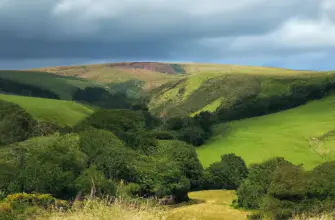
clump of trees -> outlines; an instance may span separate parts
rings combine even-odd
[[[256,209],[259,211],[251,217],[254,219],[288,219],[298,214],[307,213],[316,215],[325,212],[331,212],[335,207],[334,181],[335,175],[334,169],[335,167],[335,162],[326,162],[318,166],[311,171],[305,171],[301,165],[295,165],[287,161],[283,158],[274,158],[260,164],[256,164],[250,167],[248,176],[240,186],[237,191],[238,197],[238,203],[240,207],[251,209]]]
[[[129,98],[126,93],[120,92],[115,93],[111,93],[105,89],[101,87],[86,87],[85,89],[81,89],[79,88],[73,92],[72,98],[73,100],[97,106],[104,108],[113,109],[129,109],[132,105],[134,101],[134,100]]]
[[[166,122],[165,128],[170,131],[174,133],[176,138],[180,140],[184,141],[195,146],[199,146],[205,143],[205,142],[212,134],[211,126],[213,122],[212,118],[210,113],[206,111],[200,113],[194,117],[190,117],[180,118],[182,117],[169,118]]]

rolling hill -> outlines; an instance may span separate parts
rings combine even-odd
[[[133,81],[143,83],[139,85],[145,92],[144,94],[150,96],[149,109],[157,115],[164,114],[171,117],[191,115],[192,116],[201,111],[207,110],[213,112],[218,109],[229,108],[237,101],[250,96],[265,97],[276,95],[284,95],[290,93],[290,88],[292,84],[301,82],[311,84],[324,83],[320,81],[330,78],[335,79],[333,72],[301,71],[267,67],[245,66],[217,64],[186,64],[143,62],[119,63],[75,66],[34,69],[34,71],[45,71],[63,76],[72,76],[96,81],[107,84],[123,84],[123,87],[128,88],[132,86],[129,82]],[[141,90],[137,89],[133,93],[139,94]]]
[[[0,99],[6,101],[18,104],[23,108],[37,120],[41,121],[45,121],[52,122],[61,126],[72,126],[92,113],[94,111],[90,108],[75,102],[71,101],[58,100],[41,98],[29,97],[9,95],[0,94]]]
[[[203,146],[197,149],[198,156],[205,167],[216,161],[220,160],[220,155],[230,153],[234,153],[240,156],[249,164],[261,162],[272,157],[279,156],[286,158],[288,160],[297,164],[303,163],[305,168],[310,169],[326,160],[335,159],[335,96],[333,95],[316,101],[312,101],[305,105],[292,109],[273,114],[220,124],[214,127],[214,131],[215,135]]]

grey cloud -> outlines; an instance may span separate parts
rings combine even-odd
[[[26,1],[18,0],[0,0],[0,61],[0,65],[9,59],[11,64],[16,60],[28,60],[41,60],[41,65],[53,59],[62,60],[72,60],[72,62],[91,60],[162,60],[205,61],[216,60],[220,57],[229,61],[229,56],[235,56],[246,57],[254,51],[254,47],[261,48],[263,39],[269,44],[263,44],[263,49],[258,51],[258,55],[292,53],[304,51],[289,46],[283,47],[276,45],[273,39],[268,41],[266,36],[270,36],[292,19],[298,18],[304,20],[331,19],[333,7],[328,0],[242,0],[238,1],[224,0],[140,0],[125,0],[121,1],[111,0],[33,0]],[[254,45],[243,45],[236,48],[231,46],[241,39],[255,37],[261,40],[251,41]]]

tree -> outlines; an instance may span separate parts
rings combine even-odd
[[[226,155],[221,156],[221,160],[222,161],[211,164],[208,170],[212,177],[212,181],[214,185],[212,185],[212,188],[219,189],[237,189],[245,178],[246,178],[248,174],[248,170],[244,161],[241,157],[237,156],[234,154],[228,154]]]
[[[252,165],[249,169],[248,177],[245,180],[239,187],[237,191],[238,199],[238,203],[241,207],[248,208],[259,208],[261,202],[263,197],[267,194],[272,180],[273,175],[275,170],[286,165],[292,165],[291,163],[280,157],[277,157],[266,161],[260,164],[256,164]]]
[[[98,196],[100,197],[105,195],[114,196],[116,195],[116,187],[113,181],[105,178],[104,173],[96,169],[95,165],[93,165],[83,171],[81,175],[76,178],[75,182],[75,186],[78,192],[82,193],[83,195],[87,195],[94,194],[91,196]]]
[[[170,161],[175,161],[179,168],[187,178],[190,182],[192,191],[201,187],[201,180],[202,176],[203,168],[198,158],[194,147],[184,142],[175,140],[167,140],[165,141],[159,141],[157,152],[154,156],[158,158],[162,157],[166,158]]]
[[[102,130],[92,128],[80,133],[80,147],[82,151],[88,155],[88,159],[89,165],[96,165],[96,168],[104,173],[105,177],[109,179],[119,180],[121,179],[131,181],[134,179],[134,172],[132,166],[132,162],[136,155],[133,151],[125,147],[124,143],[119,139],[110,131]]]
[[[22,108],[18,105],[0,100],[0,145],[5,145],[20,141],[24,141],[33,135],[34,129],[37,123],[30,114],[29,114]]]

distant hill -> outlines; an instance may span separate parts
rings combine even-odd
[[[332,72],[301,71],[277,68],[265,67],[231,65],[217,64],[183,64],[167,63],[145,62],[125,62],[123,63],[117,63],[90,65],[59,67],[55,67],[36,69],[33,71],[45,71],[59,75],[77,77],[112,85],[118,84],[122,85],[122,91],[127,91],[127,87],[132,93],[137,95],[141,93],[139,87],[144,90],[144,95],[149,96],[150,103],[149,104],[150,110],[157,115],[165,114],[171,117],[176,116],[194,115],[199,112],[207,110],[212,112],[224,107],[228,107],[237,100],[252,96],[270,96],[279,93],[287,93],[291,84],[302,80],[312,84],[325,78],[332,74]]]
[[[20,105],[23,108],[37,120],[42,121],[52,122],[58,125],[63,126],[72,126],[89,115],[93,113],[92,109],[86,106],[77,103],[72,101],[68,101],[51,99],[40,98],[9,95],[0,94],[0,99]]]
[[[150,62],[134,62],[132,63],[113,63],[107,64],[85,65],[78,66],[56,67],[33,69],[33,71],[40,71],[52,73],[63,76],[72,76],[92,80],[99,82],[106,83],[123,83],[128,81],[135,80],[145,82],[144,89],[149,90],[157,87],[171,80],[183,78],[185,72],[182,65],[176,64],[170,64]]]

